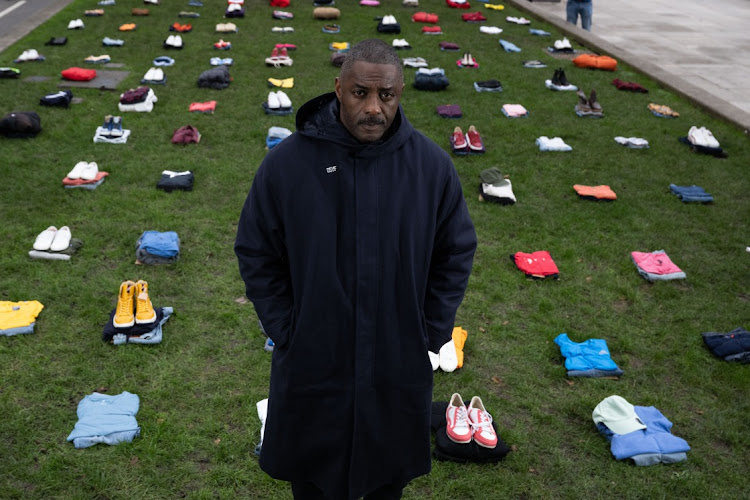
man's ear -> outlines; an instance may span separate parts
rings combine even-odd
[[[341,89],[340,78],[336,76],[335,81],[335,93],[340,103],[341,101]]]

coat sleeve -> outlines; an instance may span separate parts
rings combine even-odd
[[[427,285],[424,308],[428,337],[428,346],[430,351],[437,353],[442,345],[451,340],[456,312],[463,298],[467,286],[477,242],[475,230],[466,206],[460,181],[454,167],[450,164],[450,176],[445,186],[437,219],[436,231]]]
[[[268,177],[268,167],[263,163],[257,172],[240,217],[235,245],[235,250],[239,263],[240,274],[245,284],[246,296],[251,300],[267,334],[277,347],[284,347],[288,339],[293,307],[292,286],[285,242],[283,222],[271,182]]]

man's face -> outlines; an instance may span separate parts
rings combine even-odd
[[[376,64],[356,60],[347,73],[336,79],[335,86],[335,91],[340,104],[340,120],[351,134],[359,141],[365,143],[379,140],[385,133],[392,123],[397,112],[404,84],[396,67],[388,64]]]

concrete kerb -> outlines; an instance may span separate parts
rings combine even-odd
[[[506,0],[506,2],[554,26],[568,37],[576,41],[582,45],[599,53],[608,55],[631,66],[640,72],[648,76],[667,88],[692,102],[711,114],[727,121],[737,127],[747,136],[750,130],[750,115],[726,102],[687,82],[680,79],[651,63],[633,55],[621,47],[613,45],[594,34],[555,16],[551,16],[548,11],[527,0]]]

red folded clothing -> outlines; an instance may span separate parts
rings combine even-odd
[[[430,23],[434,24],[438,23],[438,15],[433,13],[419,12],[412,15],[412,22],[417,22]]]
[[[470,22],[480,22],[485,21],[488,19],[484,16],[483,16],[481,12],[474,12],[472,13],[466,13],[461,16],[463,21]]]
[[[441,27],[437,26],[423,26],[422,28],[422,32],[425,33],[442,33]]]
[[[284,8],[289,6],[290,4],[290,0],[271,0],[270,2],[270,6]]]
[[[559,271],[556,265],[547,251],[537,251],[530,254],[521,252],[518,252],[511,256],[516,266],[529,277],[538,279],[548,277],[559,278]]]
[[[120,104],[136,104],[145,101],[147,97],[150,90],[149,86],[143,86],[135,89],[131,89],[122,94],[120,98]]]
[[[88,184],[93,184],[99,181],[104,177],[109,175],[108,172],[102,171],[98,171],[97,175],[96,175],[95,179],[91,180],[77,179],[71,179],[66,177],[62,180],[62,184],[65,185],[76,186]]]
[[[196,144],[200,141],[201,135],[196,128],[190,125],[185,125],[174,131],[171,141],[174,144],[185,144],[196,143]]]
[[[468,1],[464,2],[456,2],[452,0],[446,0],[446,3],[450,8],[468,9],[470,8],[470,5]]]
[[[622,81],[616,78],[611,83],[616,86],[618,90],[622,90],[631,91],[635,92],[648,93],[648,90],[639,84],[634,82],[628,82]]]
[[[61,71],[62,77],[67,80],[78,81],[89,81],[93,79],[97,76],[96,70],[92,69],[88,69],[77,67],[71,67]]]

